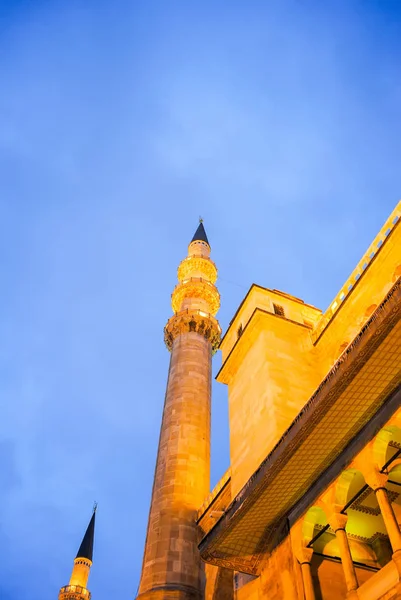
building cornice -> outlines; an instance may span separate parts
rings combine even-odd
[[[387,404],[394,411],[394,394],[401,383],[401,367],[399,325],[401,317],[401,278],[399,278],[386,297],[339,359],[280,440],[231,503],[224,515],[202,540],[199,547],[204,561],[257,575],[263,555],[273,548],[281,529],[286,527],[286,518],[312,487],[318,492],[316,481],[322,480],[340,455],[349,446],[354,448],[358,435]],[[393,355],[390,360],[388,352],[377,351],[381,343],[386,343]],[[373,391],[373,380],[377,391]],[[330,476],[336,475],[332,469]]]
[[[310,304],[306,303],[301,299],[276,289],[271,289],[267,288],[253,282],[248,291],[239,306],[231,320],[221,340],[220,346],[222,344],[234,325],[235,322],[243,307],[247,301],[253,290],[257,289],[261,290],[270,294],[274,294],[285,298],[309,308],[313,309],[321,313],[321,310]]]
[[[401,200],[396,206],[352,272],[315,327],[312,334],[313,342],[316,344],[344,305],[346,300],[354,293],[355,289],[359,288],[362,279],[378,256],[386,246],[388,241],[401,222]]]
[[[251,333],[261,318],[272,319],[279,319],[287,323],[291,326],[295,325],[310,332],[310,327],[304,323],[292,320],[284,316],[279,315],[257,307],[254,310],[246,324],[241,335],[239,336],[222,365],[215,378],[217,382],[228,384],[230,379],[231,379],[232,373],[229,374],[232,363],[238,364],[240,362],[238,359],[248,346],[247,342]]]

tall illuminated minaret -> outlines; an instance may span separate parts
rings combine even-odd
[[[69,583],[67,586],[62,587],[59,593],[59,600],[90,600],[91,594],[87,588],[87,584],[93,557],[94,531],[95,525],[96,505],[95,505],[92,516],[82,541],[75,559],[73,568]]]
[[[138,599],[143,600],[200,600],[203,596],[203,571],[197,544],[196,512],[210,491],[210,424],[211,402],[211,357],[219,345],[221,329],[215,317],[220,305],[219,293],[214,284],[217,278],[217,270],[210,258],[210,247],[202,220],[188,248],[188,256],[180,264],[178,270],[178,284],[172,293],[172,306],[174,313],[165,326],[165,341],[171,355],[147,533]]]

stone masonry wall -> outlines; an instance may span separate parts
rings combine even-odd
[[[209,492],[210,484],[210,408],[211,386],[211,344],[199,333],[191,332],[178,335],[173,344],[165,402],[145,551],[139,594],[141,600],[164,598],[185,599],[203,598],[203,569],[198,549],[198,533],[196,523],[197,510]]]

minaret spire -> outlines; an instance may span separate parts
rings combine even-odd
[[[197,241],[202,241],[209,245],[210,248],[210,246],[206,233],[203,223],[203,220],[200,216],[198,227],[191,241],[191,243]]]
[[[95,503],[90,521],[87,528],[76,556],[70,580],[68,585],[61,588],[59,595],[59,600],[90,600],[91,595],[87,587],[88,578],[92,564],[93,556],[94,534],[97,503]]]
[[[203,575],[201,559],[198,549],[198,534],[196,522],[197,511],[210,490],[210,423],[211,401],[211,360],[220,342],[221,329],[215,317],[220,305],[220,296],[214,284],[217,278],[217,270],[210,258],[210,246],[201,220],[188,248],[188,254],[178,267],[178,284],[172,293],[172,306],[174,314],[168,321],[164,331],[167,348],[171,351],[171,355],[147,533],[138,600],[201,600],[203,596]]]
[[[80,546],[77,554],[75,558],[85,558],[92,561],[93,557],[94,534],[95,524],[95,520],[97,505],[95,504],[91,518]]]

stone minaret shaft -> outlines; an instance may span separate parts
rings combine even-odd
[[[87,587],[88,578],[92,564],[93,555],[94,533],[95,524],[96,506],[95,507],[92,516],[76,556],[70,580],[68,585],[61,588],[59,595],[59,600],[90,600],[91,595]]]
[[[165,328],[165,342],[171,353],[171,357],[154,481],[144,557],[138,598],[142,600],[199,600],[203,598],[203,571],[199,553],[196,520],[197,510],[209,492],[210,484],[210,423],[211,401],[211,358],[219,343],[221,330],[214,316],[218,311],[220,299],[216,286],[217,270],[210,258],[210,248],[202,222],[201,222],[189,246],[187,258],[182,261],[178,269],[178,283],[172,295],[172,306],[175,314],[169,320]]]

